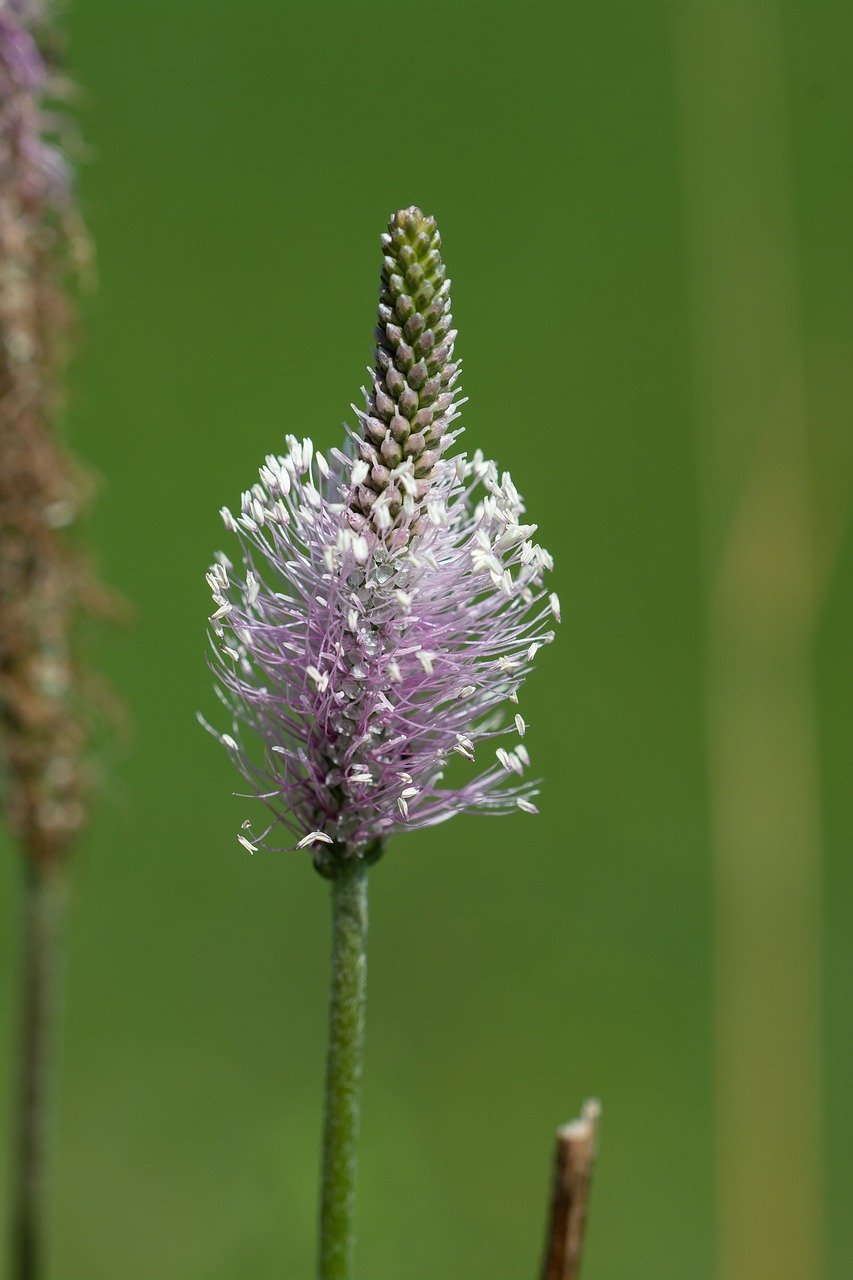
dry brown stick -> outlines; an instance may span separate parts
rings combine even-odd
[[[544,1280],[575,1280],[579,1277],[583,1242],[596,1149],[597,1129],[602,1107],[596,1100],[588,1100],[583,1107],[581,1117],[557,1130],[551,1206],[542,1276]]]

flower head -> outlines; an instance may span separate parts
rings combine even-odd
[[[540,648],[551,641],[560,604],[542,585],[552,557],[532,539],[537,527],[524,522],[524,505],[510,477],[480,454],[443,456],[458,436],[449,298],[435,224],[413,208],[394,215],[385,238],[375,373],[359,432],[325,458],[309,441],[287,436],[285,453],[268,456],[236,517],[223,508],[223,520],[241,548],[233,561],[221,553],[207,575],[216,607],[211,617],[214,667],[233,719],[232,732],[216,734],[268,809],[269,821],[258,836],[247,821],[239,840],[253,851],[271,841],[278,828],[290,833],[289,847],[312,847],[316,865],[332,874],[342,856],[374,856],[395,829],[431,826],[465,810],[535,812],[517,693]],[[471,776],[453,785],[444,781],[449,763],[460,757]],[[244,729],[260,742],[260,749],[244,742]]]

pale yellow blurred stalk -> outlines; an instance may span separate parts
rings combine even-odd
[[[709,780],[715,883],[715,995],[716,1177],[719,1280],[819,1280],[823,1273],[820,944],[821,844],[812,647],[823,570],[814,536],[807,444],[795,228],[793,215],[784,54],[778,6],[770,0],[692,0],[675,15],[673,28],[692,327],[692,355],[705,565],[705,645]]]

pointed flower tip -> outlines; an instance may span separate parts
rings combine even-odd
[[[366,413],[361,417],[362,437],[358,451],[365,470],[354,489],[352,504],[355,513],[370,523],[377,534],[403,546],[419,530],[426,499],[438,473],[440,456],[449,443],[448,426],[455,415],[458,362],[453,361],[455,337],[450,309],[449,285],[441,253],[441,241],[435,219],[413,206],[395,212],[382,239],[383,254],[372,388],[366,395]]]

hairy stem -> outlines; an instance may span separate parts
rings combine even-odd
[[[21,989],[19,1071],[14,1120],[15,1139],[11,1177],[11,1251],[10,1280],[39,1280],[43,1272],[47,1184],[46,1169],[50,1132],[50,1088],[52,1083],[54,1051],[57,1039],[58,981],[61,958],[65,894],[62,874],[53,863],[39,864],[30,858],[24,860],[22,895]]]
[[[366,979],[367,895],[367,864],[360,858],[346,859],[332,884],[332,950],[328,1048],[321,1181],[319,1280],[351,1280],[354,1243],[356,1151],[360,1110],[360,1082],[363,1056]]]

